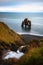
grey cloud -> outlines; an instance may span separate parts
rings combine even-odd
[[[0,3],[7,2],[16,1],[14,0],[0,0]]]
[[[26,2],[24,1],[31,2],[43,2],[43,0],[0,0],[0,2],[12,2],[10,1],[15,2],[24,2],[22,1]]]

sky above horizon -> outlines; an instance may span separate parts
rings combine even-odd
[[[43,0],[0,0],[0,12],[43,12]]]

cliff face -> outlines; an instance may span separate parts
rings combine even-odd
[[[1,48],[5,47],[6,48],[12,46],[14,48],[13,46],[18,47],[25,44],[23,40],[22,41],[22,37],[9,28],[5,23],[1,22],[0,23],[0,42]]]

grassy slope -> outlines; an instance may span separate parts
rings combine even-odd
[[[24,44],[24,42],[21,37],[21,36],[16,33],[8,27],[5,23],[1,22],[0,23],[0,41],[2,41],[8,43],[8,44],[13,43],[17,43],[17,42],[21,44]]]
[[[30,48],[29,48],[27,53],[22,57],[20,59],[17,65],[43,65],[43,39],[41,40],[38,41],[40,42],[36,41],[32,41],[34,40],[30,41],[31,45],[30,43]],[[1,22],[0,23],[0,41],[4,41],[7,45],[7,42],[9,44],[13,43],[14,45],[16,43],[18,45],[24,45],[25,44],[21,37],[22,36],[20,36],[12,30],[5,24]],[[37,43],[37,44],[36,45],[36,43]],[[39,44],[40,44],[40,45],[39,46]],[[33,49],[33,47],[34,47],[34,48]]]
[[[30,48],[28,49],[28,52],[24,56],[20,58],[18,65],[43,65],[43,39],[39,40],[39,43],[38,43],[39,45],[36,46],[35,47],[36,43],[35,42],[37,42],[37,41],[34,41],[32,39]],[[34,44],[33,44],[34,43]],[[35,45],[34,44],[35,44]]]

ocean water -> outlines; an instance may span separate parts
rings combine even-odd
[[[37,35],[40,36],[38,35],[43,36],[43,13],[37,13],[39,12],[35,13],[24,13],[12,12],[0,12],[0,21],[2,21],[6,23],[9,27],[19,34],[28,34]],[[27,19],[31,20],[31,25],[32,23],[31,27],[30,31],[28,28],[28,30],[22,29],[21,25],[23,20],[26,18],[29,18]]]

